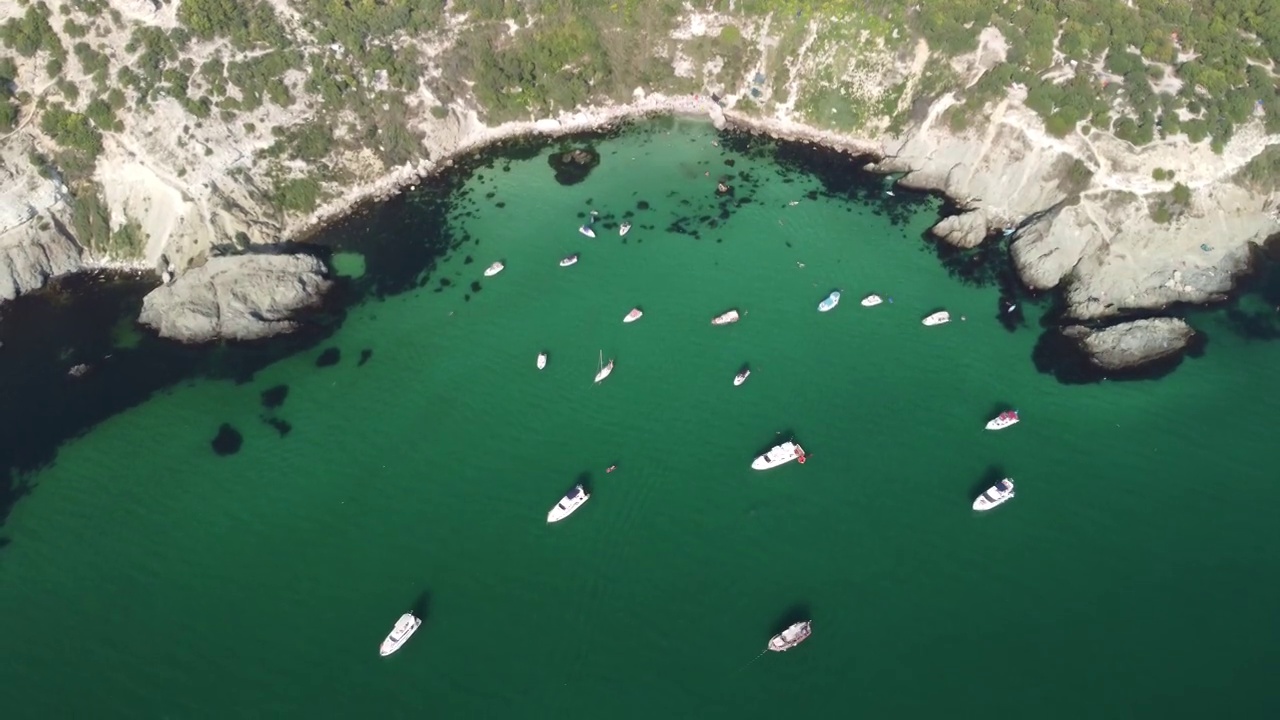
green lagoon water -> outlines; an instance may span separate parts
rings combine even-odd
[[[472,239],[442,261],[423,288],[355,306],[331,341],[341,362],[317,368],[319,349],[274,364],[245,385],[201,380],[173,389],[67,443],[4,525],[12,544],[0,550],[0,679],[6,718],[866,718],[1265,718],[1280,714],[1277,594],[1280,590],[1280,487],[1274,467],[1280,344],[1249,341],[1212,313],[1195,320],[1212,338],[1206,354],[1158,381],[1066,386],[1032,366],[1035,325],[1010,334],[994,320],[999,290],[957,283],[920,238],[937,208],[919,201],[907,222],[894,226],[871,205],[808,195],[820,182],[722,148],[707,125],[678,122],[645,126],[598,145],[604,161],[581,185],[554,184],[545,155],[496,165],[470,180],[454,228]],[[679,217],[717,216],[714,179],[726,171],[752,200],[698,238],[666,230]],[[813,458],[761,473],[748,466],[780,433],[794,433]],[[380,659],[376,648],[398,615],[425,605],[426,623],[398,655]],[[971,512],[972,495],[1001,472],[1018,480],[1017,500],[989,514]],[[814,636],[794,651],[757,657],[770,636],[797,615],[813,619]],[[589,208],[637,223],[624,245],[612,229],[589,241],[575,231]],[[566,522],[548,526],[545,512],[583,475],[593,498]],[[215,456],[209,442],[224,421],[245,436],[237,455]],[[1020,409],[1024,422],[997,434],[982,425],[1003,404]],[[281,383],[289,388],[283,407],[264,411],[259,394]],[[747,314],[736,326],[710,327],[711,316],[735,306]],[[836,311],[819,314],[815,305],[834,287],[846,293]],[[591,384],[601,351],[617,368],[603,385]],[[957,320],[926,329],[919,318],[945,306]],[[869,291],[895,300],[870,310],[857,303]],[[754,371],[743,387],[730,382],[744,362]],[[499,258],[507,270],[488,280],[480,271]],[[291,424],[285,437],[263,421],[264,414]],[[621,317],[638,304],[645,318],[624,326]],[[432,229],[424,225],[401,240],[418,244]],[[582,261],[564,270],[556,261],[575,251]],[[533,360],[545,348],[551,364],[539,373]],[[359,274],[363,259],[346,257],[341,266]]]

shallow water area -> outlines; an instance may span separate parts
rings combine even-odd
[[[999,289],[956,282],[920,235],[937,219],[938,201],[902,191],[885,198],[881,179],[851,175],[835,198],[817,177],[777,163],[769,142],[719,135],[703,123],[663,120],[597,142],[602,161],[580,184],[557,185],[547,155],[495,160],[467,180],[449,207],[447,232],[428,223],[430,197],[411,194],[342,230],[338,250],[366,253],[342,271],[373,287],[397,242],[408,259],[445,235],[457,247],[418,277],[421,287],[357,305],[323,347],[277,362],[246,383],[200,380],[176,387],[68,442],[4,526],[13,543],[0,550],[0,667],[13,717],[727,718],[859,714],[869,717],[1265,717],[1280,711],[1271,685],[1280,538],[1267,425],[1277,412],[1279,345],[1249,339],[1208,314],[1209,351],[1160,381],[1063,386],[1031,364],[1038,309],[1012,334],[997,322]],[[806,463],[753,472],[753,456],[792,436],[810,453]],[[425,623],[398,654],[380,659],[376,648],[401,613],[417,609]],[[795,619],[812,619],[814,636],[793,650],[759,656],[770,636]],[[973,496],[1005,475],[1017,480],[1017,498],[987,514],[970,510]],[[578,481],[593,497],[567,520],[548,526],[545,513]],[[210,444],[225,422],[243,437],[239,451],[218,456]],[[997,433],[982,430],[986,420],[1015,407],[1023,422]],[[920,319],[945,307],[953,322],[925,328]],[[710,318],[736,307],[739,323],[713,328]],[[616,366],[604,383],[591,382],[603,358]],[[840,289],[840,306],[820,314],[817,304]],[[873,291],[886,303],[867,309],[857,301]],[[597,212],[595,240],[577,231]]]

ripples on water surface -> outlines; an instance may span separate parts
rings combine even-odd
[[[932,717],[1274,717],[1277,486],[1270,468],[1278,346],[1244,341],[1213,315],[1197,321],[1214,336],[1207,354],[1159,382],[1062,386],[1032,367],[1035,325],[1009,334],[994,320],[999,290],[955,282],[920,237],[937,214],[932,200],[902,196],[881,205],[878,180],[835,188],[876,202],[828,197],[820,182],[695,123],[661,122],[601,142],[602,164],[580,185],[555,185],[546,154],[493,163],[466,182],[446,239],[457,244],[417,289],[399,293],[440,234],[428,195],[412,195],[339,231],[344,272],[385,297],[355,307],[325,346],[271,365],[246,384],[204,380],[175,388],[67,443],[4,528],[14,542],[0,553],[0,665],[9,717],[342,717],[557,718]],[[794,432],[813,459],[759,474],[748,463],[783,432]],[[375,649],[399,613],[423,606],[426,623],[400,654],[381,660]],[[751,660],[794,615],[812,617],[815,635],[798,650]],[[969,511],[973,493],[1005,473],[1018,480],[1018,499],[986,516]],[[579,478],[592,486],[592,500],[567,521],[548,527],[544,513]],[[219,458],[209,443],[224,421],[244,435],[240,452]],[[982,431],[984,421],[1008,403],[1024,422],[999,434]],[[710,327],[709,318],[733,306],[747,313],[737,326]],[[590,209],[602,213],[595,241],[575,232]],[[592,385],[600,352],[618,363],[606,383]],[[263,408],[261,392],[283,384],[289,391],[279,408]],[[919,318],[945,306],[957,320],[926,329]],[[819,315],[815,306],[833,288],[845,293],[838,309]],[[857,304],[870,291],[894,300],[871,310]],[[735,187],[728,201],[713,194],[721,174]],[[322,348],[338,348],[337,364],[316,367]],[[613,225],[626,218],[636,225],[622,243]],[[753,375],[741,388],[731,378],[747,362]],[[487,280],[481,270],[498,259],[507,270]],[[632,325],[620,321],[637,304],[646,316]],[[558,259],[577,251],[580,263],[560,269]]]

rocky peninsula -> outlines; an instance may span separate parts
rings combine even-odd
[[[1062,293],[1065,324],[1099,332],[1085,350],[1115,348],[1118,336],[1156,339],[1122,347],[1129,365],[1167,354],[1168,335],[1131,321],[1185,305],[1223,300],[1251,268],[1257,247],[1280,232],[1280,101],[1274,93],[1280,50],[1280,17],[1241,15],[1226,35],[1214,19],[1139,9],[1118,0],[1089,4],[1088,16],[1109,28],[1102,35],[1078,22],[1081,2],[1061,0],[1038,9],[947,0],[909,8],[874,0],[859,12],[815,10],[785,2],[678,2],[662,0],[616,13],[590,3],[568,2],[537,15],[461,0],[335,6],[315,0],[74,0],[54,6],[37,2],[0,6],[0,301],[38,290],[52,277],[92,267],[128,266],[155,270],[158,287],[143,311],[143,323],[182,340],[256,337],[291,327],[288,313],[314,304],[327,286],[322,270],[306,259],[227,260],[225,253],[298,239],[364,200],[388,195],[449,164],[457,154],[514,134],[569,134],[644,113],[707,114],[715,123],[846,149],[903,186],[946,193],[962,211],[933,228],[939,240],[967,249],[1008,233],[1012,261],[1027,289]],[[260,325],[224,321],[269,309]]]

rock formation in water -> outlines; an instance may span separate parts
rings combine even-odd
[[[371,196],[384,195],[447,163],[458,149],[522,132],[565,133],[635,113],[671,110],[709,114],[717,128],[731,122],[844,147],[882,158],[870,169],[900,175],[901,186],[944,191],[962,211],[933,228],[941,240],[970,249],[998,230],[1013,227],[1012,259],[1028,288],[1063,292],[1069,318],[1094,322],[1224,297],[1248,268],[1252,245],[1280,231],[1280,96],[1263,57],[1280,47],[1280,25],[1264,13],[1241,16],[1239,30],[1223,30],[1197,6],[1191,24],[1118,0],[1097,0],[1090,11],[1111,29],[1112,47],[1081,31],[1055,2],[993,11],[969,0],[938,0],[893,11],[867,25],[857,10],[786,12],[686,3],[675,13],[579,16],[567,6],[517,21],[432,3],[404,14],[381,4],[334,10],[320,3],[245,2],[250,24],[222,12],[222,3],[105,0],[105,14],[80,3],[5,5],[0,11],[8,51],[0,52],[0,300],[37,289],[50,277],[92,264],[125,261],[152,268],[171,263],[178,277],[220,249],[295,237]],[[565,179],[580,179],[599,158],[573,149],[550,158]],[[542,67],[548,37],[559,38],[592,60]],[[624,54],[606,58],[597,48],[616,35],[631,38]],[[1139,55],[1124,38],[1145,38]],[[529,72],[547,80],[526,88]]]
[[[179,276],[172,284],[160,286],[145,296],[139,322],[156,330],[160,336],[186,343],[199,343],[220,340],[253,340],[293,331],[298,328],[301,314],[318,306],[332,285],[323,262],[309,255],[248,254],[213,258],[203,265]]]
[[[1188,347],[1196,333],[1184,320],[1174,318],[1149,318],[1120,323],[1096,331],[1079,325],[1069,326],[1063,330],[1064,335],[1077,341],[1096,366],[1107,371],[1133,370],[1179,354]]]

